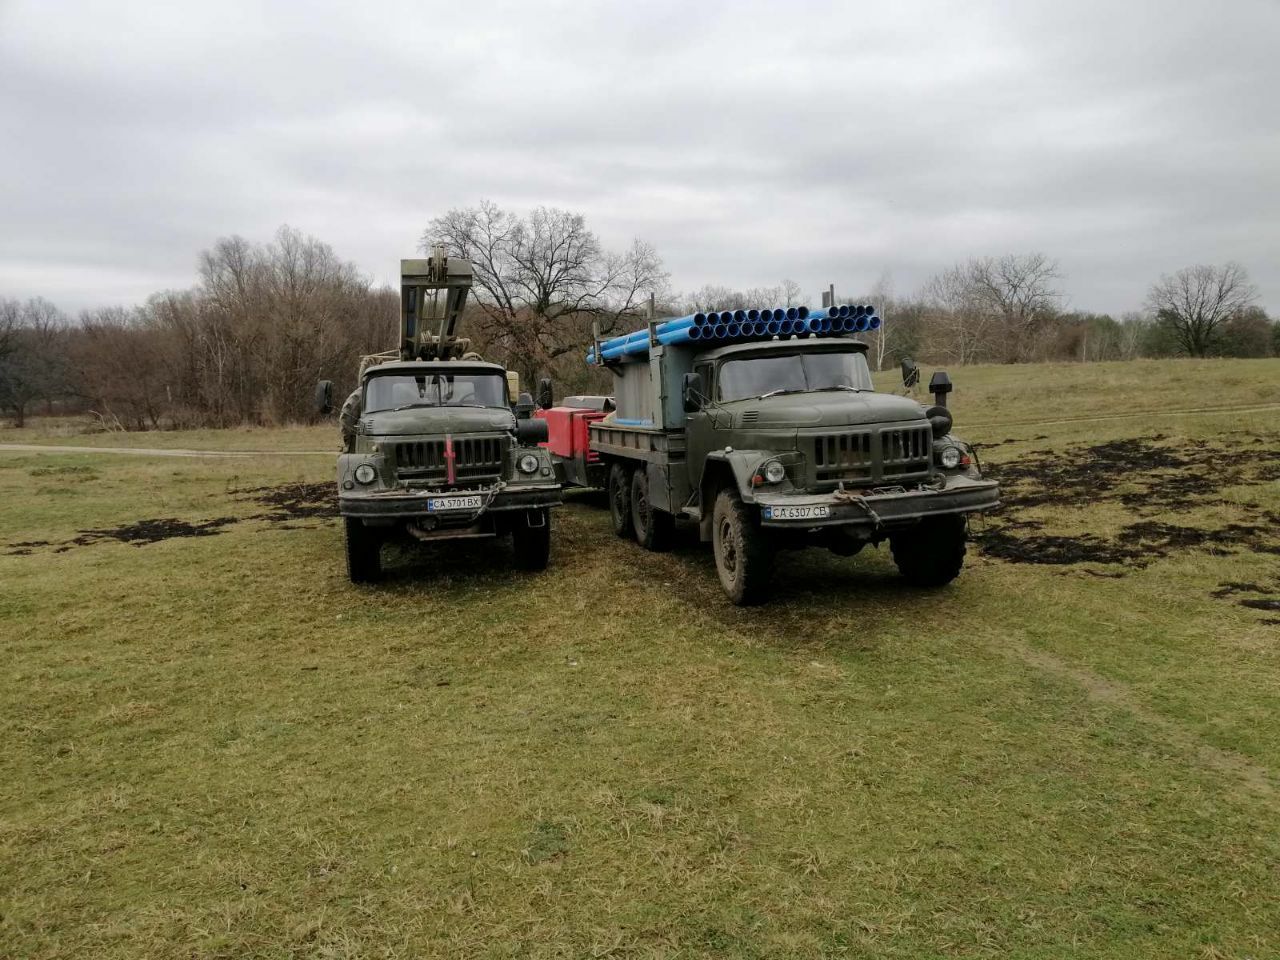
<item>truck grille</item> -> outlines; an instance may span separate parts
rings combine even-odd
[[[924,472],[928,472],[932,450],[932,430],[927,426],[882,430],[880,434],[881,446],[881,460],[884,478]]]
[[[927,425],[898,428],[873,428],[814,438],[814,462],[818,483],[839,481],[870,484],[890,480],[898,480],[916,475],[924,476],[929,473],[932,450],[931,428]]]
[[[873,479],[872,435],[869,430],[860,432],[820,437],[815,440],[815,463],[818,481],[865,479]]]
[[[458,480],[468,480],[499,477],[503,471],[504,441],[498,437],[454,438],[453,444],[455,475]],[[394,444],[390,452],[397,475],[428,479],[446,479],[448,471],[445,440],[440,439]]]

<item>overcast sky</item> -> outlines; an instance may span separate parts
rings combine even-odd
[[[769,285],[789,276],[815,294],[829,282],[851,297],[888,272],[897,293],[909,293],[937,269],[969,256],[1040,250],[1060,260],[1072,307],[1118,312],[1139,307],[1153,278],[1191,263],[1243,262],[1271,312],[1280,312],[1280,7],[1276,0],[1209,3],[1127,2],[746,3],[736,2],[507,3],[99,2],[0,0],[0,297],[46,296],[67,309],[142,301],[152,290],[193,284],[198,251],[232,232],[263,241],[285,222],[326,241],[379,282],[392,282],[431,216],[487,198],[517,211],[548,204],[583,212],[606,246],[621,248],[637,235],[659,248],[676,287]]]

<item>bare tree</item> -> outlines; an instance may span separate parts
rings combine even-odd
[[[895,312],[895,304],[893,296],[893,283],[891,274],[886,270],[874,285],[868,298],[862,300],[875,308],[882,321],[880,328],[867,334],[867,338],[877,371],[882,370],[888,352],[889,340],[891,332],[886,319]]]
[[[20,305],[8,300],[0,305],[0,409],[10,411],[16,427],[22,428],[33,405],[40,400],[52,401],[67,390],[66,354],[67,336],[67,323],[65,315],[46,299],[34,298]]]
[[[16,300],[6,299],[0,299],[0,363],[14,351],[20,323],[21,304]]]
[[[451,253],[471,260],[475,273],[475,297],[479,305],[482,333],[530,380],[560,356],[586,347],[591,319],[598,320],[603,333],[614,333],[624,315],[633,314],[650,293],[663,293],[668,277],[654,248],[638,239],[622,254],[605,251],[581,215],[561,209],[538,207],[522,218],[487,200],[475,207],[454,209],[431,221],[421,239],[423,250],[442,242]]]
[[[1190,356],[1203,357],[1210,351],[1220,326],[1256,301],[1257,292],[1243,266],[1233,261],[1221,266],[1200,265],[1184,268],[1171,275],[1164,275],[1149,291],[1147,304],[1157,317],[1157,321],[1171,332],[1181,350]]]
[[[962,264],[958,265],[932,277],[923,290],[923,298],[927,304],[926,322],[933,332],[941,350],[960,364],[976,362],[981,359],[993,318],[984,308]]]
[[[934,305],[932,320],[950,342],[951,352],[960,363],[967,363],[989,358],[1009,362],[1023,361],[1031,358],[1038,337],[1047,330],[1058,315],[1062,296],[1054,284],[1062,277],[1057,263],[1041,253],[975,258],[955,266],[934,277],[925,287],[925,298]]]

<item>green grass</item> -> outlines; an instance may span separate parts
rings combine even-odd
[[[962,578],[938,594],[904,588],[883,549],[846,561],[818,551],[784,555],[774,604],[740,610],[723,600],[708,553],[686,539],[674,553],[654,556],[613,538],[594,498],[578,495],[557,515],[552,568],[541,576],[512,573],[505,551],[413,552],[386,585],[360,590],[344,581],[339,528],[330,520],[269,521],[244,492],[258,485],[329,479],[325,458],[198,460],[0,452],[0,952],[3,957],[702,957],[1264,957],[1276,955],[1280,795],[1280,628],[1215,590],[1226,581],[1280,585],[1280,555],[1183,550],[1141,568],[1012,564],[973,552]],[[1077,455],[1082,444],[1162,433],[1174,445],[1233,432],[1254,458],[1280,455],[1274,412],[1204,415],[1155,411],[1275,403],[1280,361],[1212,363],[955,369],[957,427],[993,444],[988,460]],[[1158,520],[1210,527],[1280,509],[1277,482],[1232,487]],[[79,533],[156,517],[193,521],[241,517],[214,536],[56,548]],[[1026,511],[1055,533],[1114,532],[1135,518],[1110,499],[1092,511],[1052,504]],[[273,448],[271,434],[169,435],[175,447]],[[1042,424],[1136,410],[1143,418]],[[9,544],[51,541],[12,556]]]

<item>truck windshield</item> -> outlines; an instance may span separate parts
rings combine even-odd
[[[717,392],[720,402],[763,397],[771,394],[807,392],[825,390],[873,390],[872,383],[865,357],[861,352],[830,352],[826,353],[802,353],[780,356],[759,356],[727,360],[719,368]]]
[[[373,377],[366,383],[363,409],[365,413],[422,406],[459,406],[506,407],[506,383],[504,378],[495,374],[467,373],[427,373],[415,375],[382,375]]]

